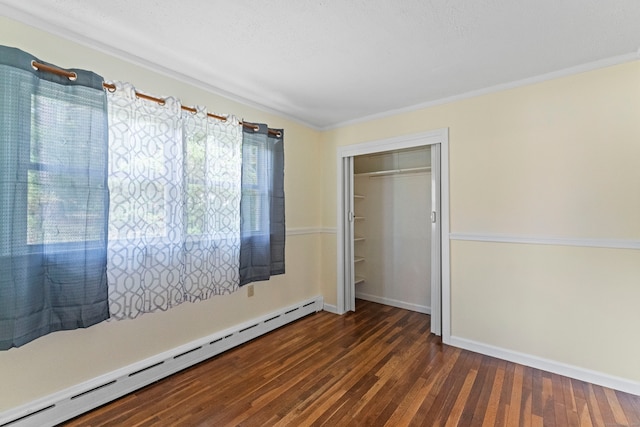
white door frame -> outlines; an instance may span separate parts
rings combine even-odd
[[[337,151],[337,301],[337,314],[343,314],[349,310],[345,295],[351,295],[351,291],[346,288],[345,272],[350,273],[349,267],[345,271],[345,247],[347,231],[345,217],[345,184],[344,180],[349,178],[346,174],[352,175],[352,171],[347,171],[345,165],[345,159],[350,157],[387,151],[438,144],[441,149],[433,151],[440,153],[440,169],[441,203],[440,209],[441,243],[440,259],[441,271],[441,289],[432,289],[432,293],[436,298],[432,298],[432,314],[440,312],[442,321],[441,326],[442,341],[449,344],[451,335],[450,290],[449,189],[449,148],[448,127],[423,133],[409,135],[339,147]],[[436,297],[440,293],[441,299]]]

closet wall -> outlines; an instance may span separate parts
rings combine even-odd
[[[356,297],[368,300],[430,314],[430,304],[431,181],[429,146],[418,148],[354,157],[354,209],[355,213],[354,228],[355,240],[354,245],[356,281]]]

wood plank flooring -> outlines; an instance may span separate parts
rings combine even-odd
[[[165,379],[68,422],[66,426],[322,426],[640,426],[640,397],[631,395],[441,344],[439,339],[429,334],[429,316],[365,301],[357,300],[357,312],[339,316],[324,312],[316,313],[246,344]]]

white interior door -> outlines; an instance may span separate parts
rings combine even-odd
[[[347,164],[346,167],[349,174],[347,182],[348,191],[345,192],[347,200],[345,200],[347,219],[347,223],[349,226],[349,230],[345,244],[347,246],[346,250],[348,255],[347,258],[349,265],[349,274],[347,278],[348,298],[345,309],[348,311],[356,311],[356,272],[354,263],[355,257],[355,245],[354,241],[355,229],[354,225],[355,213],[353,194],[353,157],[348,157],[346,160]]]
[[[354,188],[353,165],[353,157],[347,157],[343,159],[343,172],[342,176],[343,188],[343,214],[344,232],[341,244],[343,249],[345,264],[343,280],[344,286],[344,312],[351,311],[355,311],[355,278],[354,255]]]
[[[431,149],[431,225],[431,332],[438,336],[442,336],[442,297],[441,293],[442,285],[442,274],[441,270],[442,256],[441,217],[442,213],[441,206],[441,144],[432,144]]]

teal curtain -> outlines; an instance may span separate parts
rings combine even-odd
[[[241,193],[240,216],[241,241],[240,250],[240,286],[256,281],[268,280],[272,275],[285,274],[285,233],[284,156],[284,130],[269,130],[266,124],[256,124],[254,129],[248,125],[243,128]]]
[[[0,350],[17,347],[53,331],[88,327],[109,317],[106,266],[108,200],[107,177],[107,150],[108,138],[106,97],[100,76],[83,70],[71,70],[78,76],[74,80],[32,68],[32,61],[43,62],[18,49],[0,46]]]

